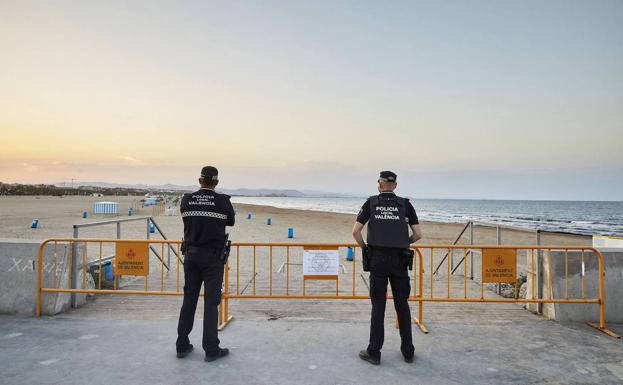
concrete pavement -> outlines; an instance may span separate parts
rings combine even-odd
[[[231,348],[230,356],[212,363],[204,363],[201,348],[201,321],[197,319],[191,339],[196,351],[184,359],[176,359],[174,346],[176,322],[172,320],[146,320],[100,319],[81,316],[77,313],[56,317],[44,317],[40,319],[0,316],[0,377],[3,384],[57,383],[62,384],[113,384],[118,383],[155,384],[377,384],[623,384],[623,347],[621,342],[596,331],[583,324],[560,324],[537,317],[532,320],[476,322],[472,320],[458,321],[436,321],[428,325],[432,333],[424,335],[414,328],[417,360],[412,364],[403,363],[399,350],[399,337],[390,320],[386,319],[386,339],[381,366],[376,367],[360,360],[356,355],[366,344],[369,323],[322,320],[235,320],[220,334],[222,345]],[[623,333],[623,325],[608,325],[619,333]]]

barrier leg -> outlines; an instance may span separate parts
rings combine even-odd
[[[419,300],[418,309],[418,316],[413,318],[414,321],[419,328],[424,334],[428,334],[429,332],[423,322],[423,302]]]
[[[229,301],[228,294],[228,276],[229,266],[225,264],[224,270],[225,268],[224,275],[224,290],[223,297],[219,306],[219,323],[218,330],[221,331],[229,324],[233,317],[229,315],[228,302]]]
[[[43,244],[39,246],[38,253],[38,258],[37,265],[38,263],[37,273],[37,284],[36,301],[35,316],[40,318],[41,312],[42,278],[42,254],[44,245]],[[56,274],[56,272],[53,273]]]
[[[599,323],[589,322],[587,322],[588,325],[614,338],[620,339],[621,337],[617,334],[605,326],[605,306],[603,302],[604,301],[600,301],[600,318]]]
[[[593,251],[597,257],[598,261],[599,295],[599,313],[600,315],[599,324],[591,322],[587,322],[588,325],[612,337],[617,338],[622,338],[612,331],[605,327],[605,319],[604,282],[604,267],[603,258],[602,254],[598,251],[594,249],[591,251]]]
[[[219,323],[218,330],[221,331],[228,325],[233,318],[233,316],[228,315],[228,298],[223,298],[220,305],[219,306]]]
[[[587,322],[588,325],[610,336],[614,338],[620,339],[621,338],[620,336],[604,326],[604,327],[599,326],[599,324],[597,323],[591,322]]]

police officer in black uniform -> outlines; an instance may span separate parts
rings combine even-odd
[[[411,318],[408,300],[410,293],[410,280],[407,267],[412,258],[408,246],[421,238],[422,234],[417,216],[414,208],[408,199],[397,196],[393,192],[397,186],[397,175],[390,171],[381,171],[378,183],[379,195],[370,197],[363,205],[358,215],[352,231],[353,236],[367,256],[364,271],[369,267],[370,275],[370,296],[372,304],[369,347],[359,353],[360,358],[376,365],[380,364],[381,350],[384,340],[384,316],[386,304],[387,283],[389,279],[394,299],[394,304],[398,317],[401,340],[401,351],[406,362],[413,362],[415,350],[412,341]],[[367,246],[364,241],[361,232],[367,222]],[[412,234],[408,235],[411,227]]]
[[[178,337],[176,342],[177,358],[183,358],[194,349],[188,337],[193,327],[194,316],[201,287],[204,283],[204,317],[202,345],[206,355],[204,360],[212,361],[227,355],[228,349],[219,347],[218,330],[218,307],[220,303],[224,269],[223,253],[226,241],[225,226],[234,226],[235,214],[229,196],[215,192],[214,189],[218,183],[218,170],[210,165],[202,168],[199,180],[201,187],[198,191],[183,195],[180,209],[184,225],[184,242],[183,246],[184,260],[184,297],[178,325]]]

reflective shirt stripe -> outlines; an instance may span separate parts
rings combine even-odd
[[[227,220],[228,216],[225,214],[218,213],[206,211],[187,211],[182,213],[182,217],[210,217],[220,219]]]

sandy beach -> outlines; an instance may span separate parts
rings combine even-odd
[[[41,239],[55,237],[71,237],[73,233],[73,225],[115,219],[129,218],[127,214],[128,208],[141,197],[114,196],[100,197],[28,197],[2,196],[0,200],[0,238]],[[244,204],[234,204],[237,214],[236,225],[230,229],[231,239],[241,242],[352,242],[351,229],[356,215],[278,208]],[[432,222],[422,222],[424,237],[419,243],[449,244],[453,242],[462,230],[463,225]],[[183,231],[182,221],[175,206],[175,215],[169,216],[162,214],[155,217],[157,223],[169,239],[180,239]],[[591,245],[591,238],[587,236],[553,233],[542,233],[541,238],[542,244],[573,245]],[[502,229],[502,244],[530,245],[535,243],[535,232],[516,229]],[[122,224],[122,238],[133,239],[144,239],[146,235],[146,224],[141,221]],[[474,244],[496,244],[496,229],[492,227],[474,226]],[[112,225],[80,229],[80,237],[91,237],[114,238],[116,234],[116,227]],[[92,215],[93,204],[99,201],[109,201],[118,202],[120,214],[116,216]],[[135,216],[152,215],[150,207],[134,211]],[[470,242],[468,230],[458,242],[465,245]],[[39,228],[34,229],[29,228],[34,218],[39,219]],[[287,231],[290,227],[294,229],[294,239],[287,239]],[[81,218],[84,210],[89,214],[86,219]],[[271,218],[272,225],[266,225],[266,218]],[[252,213],[252,219],[247,219],[247,213]]]
[[[128,219],[127,211],[134,201],[138,201],[140,197],[114,196],[102,197],[28,197],[2,196],[0,200],[0,238],[42,239],[54,237],[71,237],[73,233],[73,225],[113,219]],[[242,242],[352,242],[351,229],[356,215],[287,209],[243,204],[234,204],[237,214],[237,223],[230,231],[232,240]],[[424,237],[419,243],[449,244],[453,242],[462,230],[463,225],[432,222],[422,222]],[[174,207],[175,215],[169,216],[162,214],[155,217],[157,223],[169,239],[180,239],[183,231],[182,220]],[[541,235],[541,244],[576,245],[591,245],[591,237],[584,236],[554,233],[545,233]],[[511,244],[524,245],[535,244],[535,233],[526,230],[502,229],[502,244]],[[122,223],[122,238],[131,239],[144,239],[146,235],[145,221]],[[496,229],[492,227],[474,226],[474,244],[496,244]],[[114,238],[116,234],[116,227],[112,225],[80,229],[80,237],[91,237]],[[99,201],[109,201],[118,202],[120,214],[116,216],[92,215],[93,204]],[[135,210],[134,216],[151,215],[151,208]],[[468,230],[458,242],[465,245],[470,242]],[[34,229],[29,228],[34,218],[39,219],[39,228]],[[287,231],[290,227],[294,229],[294,239],[287,239]],[[89,214],[86,219],[81,218],[84,210]],[[266,225],[266,218],[271,218],[272,225]],[[247,213],[252,213],[252,219],[247,219]]]

